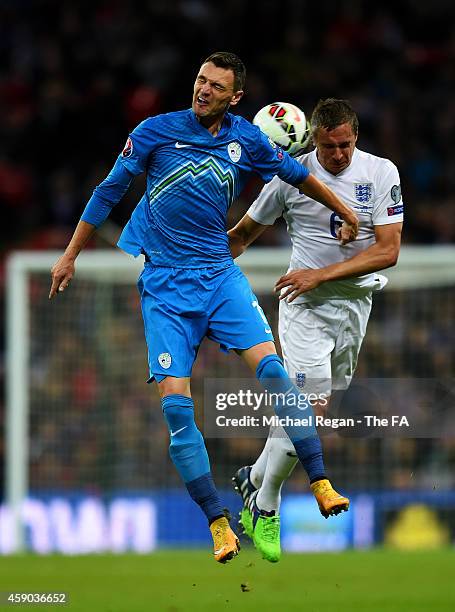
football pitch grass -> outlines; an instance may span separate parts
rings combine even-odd
[[[69,601],[67,605],[0,605],[0,609],[71,610],[89,612],[140,612],[144,611],[195,612],[213,610],[246,611],[324,611],[329,610],[398,612],[455,610],[455,553],[452,549],[429,552],[400,552],[380,550],[319,554],[284,554],[280,563],[271,564],[261,559],[253,549],[245,548],[237,558],[225,566],[215,563],[208,551],[161,551],[150,555],[34,556],[14,556],[0,558],[0,591],[24,592],[67,592]]]

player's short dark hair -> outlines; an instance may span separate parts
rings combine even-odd
[[[314,136],[316,132],[320,127],[330,131],[343,124],[347,123],[351,125],[353,133],[357,136],[359,124],[358,118],[349,101],[343,99],[327,98],[319,101],[314,109],[310,120],[312,135]]]
[[[234,91],[238,91],[243,90],[246,77],[246,69],[241,59],[233,53],[221,51],[212,54],[203,61],[203,64],[210,62],[214,64],[217,67],[232,70],[234,75]]]

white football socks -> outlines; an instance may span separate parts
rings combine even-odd
[[[252,467],[250,474],[250,480],[253,485],[258,489],[259,489],[263,481],[267,463],[270,448],[271,440],[270,433],[263,448],[261,453]]]
[[[281,501],[281,489],[284,482],[290,475],[298,461],[294,448],[290,440],[282,428],[274,428],[270,433],[265,446],[261,454],[252,468],[250,475],[250,479],[254,486],[260,486],[256,499],[256,504],[259,509],[269,512],[274,510],[278,515]]]

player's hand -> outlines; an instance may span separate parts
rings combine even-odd
[[[358,230],[358,225],[356,230],[355,227],[344,221],[343,221],[342,225],[338,228],[337,235],[338,239],[343,246],[355,240],[357,236]]]
[[[299,269],[288,273],[279,278],[275,285],[274,290],[277,293],[284,289],[280,296],[280,300],[286,299],[288,303],[290,303],[301,294],[311,290],[317,287],[323,282],[322,271],[318,269]]]
[[[49,295],[49,299],[51,299],[60,292],[63,292],[68,286],[75,273],[75,269],[74,258],[64,254],[57,261],[51,269],[51,274],[52,282]]]
[[[352,241],[357,237],[359,229],[359,220],[357,216],[353,210],[349,209],[347,213],[342,215],[343,221],[342,228],[345,224],[350,227],[353,236]]]

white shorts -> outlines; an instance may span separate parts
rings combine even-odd
[[[298,304],[288,304],[285,300],[280,301],[279,320],[279,335],[285,367],[291,379],[295,379],[298,387],[307,392],[329,395],[332,390],[343,390],[348,388],[355,370],[361,345],[365,335],[372,304],[372,298],[370,294],[359,298],[326,300],[322,301],[311,300]]]

